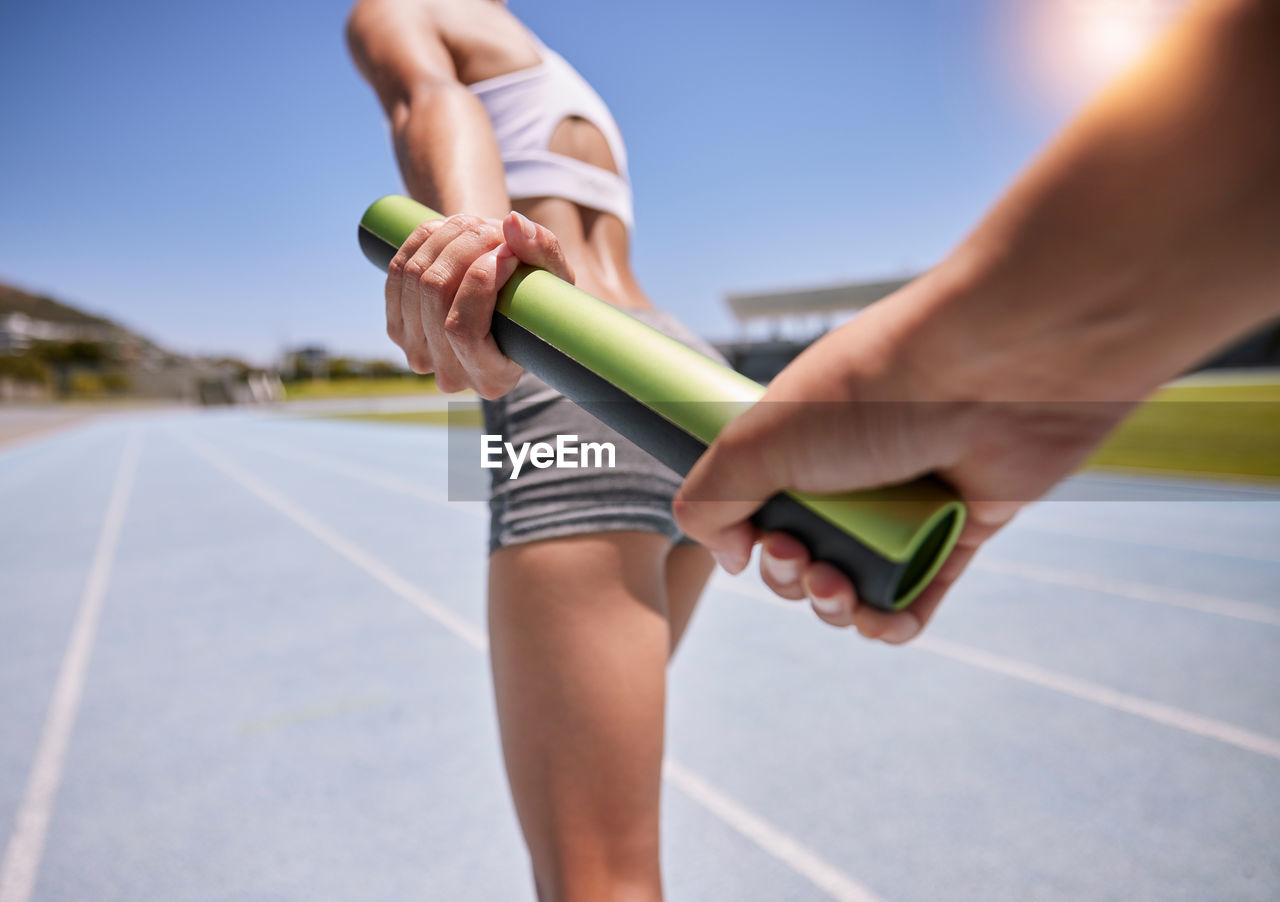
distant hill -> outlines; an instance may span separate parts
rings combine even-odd
[[[83,311],[77,307],[0,282],[0,401],[47,401],[55,398],[148,397],[191,401],[205,398],[206,383],[223,392],[219,397],[231,397],[239,388],[244,367],[237,362],[194,358],[165,350],[143,336],[110,319]]]
[[[21,314],[38,324],[50,324],[45,326],[37,326],[33,333],[27,326],[27,336],[45,340],[66,341],[78,339],[111,343],[117,347],[131,349],[129,356],[139,358],[186,360],[185,356],[167,351],[146,337],[108,318],[93,314],[47,296],[34,294],[0,281],[0,350],[4,349],[5,320],[13,314]]]
[[[22,313],[34,319],[52,322],[81,325],[94,325],[111,328],[124,332],[130,331],[109,319],[93,315],[45,296],[32,294],[0,281],[0,318],[12,313]]]

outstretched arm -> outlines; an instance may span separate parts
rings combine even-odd
[[[446,393],[471,387],[487,398],[497,398],[514,387],[522,369],[500,352],[489,330],[498,291],[521,261],[546,268],[572,281],[553,235],[514,213],[503,222],[510,206],[498,147],[484,107],[458,78],[455,62],[441,32],[441,17],[460,13],[441,0],[359,0],[348,21],[348,41],[355,63],[374,88],[389,118],[401,172],[412,197],[450,216],[447,221],[423,225],[410,236],[390,264],[385,290],[388,335],[404,350],[410,367],[420,373],[435,373],[437,386]]]
[[[1026,502],[1037,498],[1081,463],[1133,403],[1233,338],[1280,312],[1280,3],[1274,0],[1202,0],[1191,7],[1140,63],[1086,109],[1023,174],[968,238],[941,265],[814,344],[776,378],[761,403],[731,423],[695,467],[676,500],[676,516],[685,532],[707,545],[734,572],[745,567],[755,535],[746,519],[766,497],[786,487],[818,492],[873,487],[936,471],[967,499],[972,513],[956,552],[930,587],[906,611],[888,615],[858,604],[851,586],[834,568],[810,563],[802,546],[785,536],[766,536],[762,568],[766,581],[785,598],[809,597],[822,619],[889,641],[905,641],[918,633],[976,550]]]

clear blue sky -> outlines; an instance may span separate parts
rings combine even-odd
[[[223,0],[219,3],[49,0],[0,5],[0,279],[112,316],[179,351],[234,353],[266,361],[285,343],[320,342],[336,351],[395,356],[383,333],[380,275],[357,252],[354,226],[368,201],[401,188],[380,109],[348,60],[342,34],[346,0]],[[1028,90],[1035,56],[1016,46],[1018,0],[796,0],[792,2],[512,0],[512,9],[581,70],[612,106],[628,144],[637,202],[636,269],[652,296],[706,335],[727,336],[735,330],[722,301],[724,291],[799,286],[896,274],[928,266],[950,247],[1080,99]]]

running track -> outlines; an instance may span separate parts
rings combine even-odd
[[[526,862],[507,799],[489,693],[482,603],[485,527],[481,504],[446,502],[444,431],[237,411],[105,418],[0,450],[0,902],[144,900],[531,900]],[[885,649],[823,626],[801,608],[776,601],[752,579],[715,578],[673,667],[665,805],[665,863],[671,900],[1071,900],[1273,900],[1280,897],[1280,493],[1092,478],[1067,486],[1067,498],[1119,487],[1127,502],[1057,500],[1036,506],[986,550],[924,638],[907,649]]]

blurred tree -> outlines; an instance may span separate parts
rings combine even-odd
[[[328,360],[327,373],[328,378],[334,380],[348,379],[365,374],[367,368],[359,361],[344,357],[339,357]]]
[[[367,367],[367,372],[369,376],[377,378],[384,378],[394,376],[403,376],[407,372],[405,368],[387,360],[374,360],[369,363]]]
[[[101,374],[101,381],[103,389],[110,394],[123,394],[128,392],[132,386],[131,381],[127,373],[119,370],[111,370]]]
[[[77,370],[71,373],[67,382],[65,394],[71,397],[82,398],[100,397],[105,391],[102,379],[98,374],[85,370]]]
[[[66,342],[47,341],[34,343],[28,350],[29,355],[46,364],[53,371],[58,395],[63,396],[77,392],[74,382],[73,371],[82,369],[93,370],[101,369],[105,364],[117,362],[114,349],[106,343],[97,341],[74,340]]]
[[[36,383],[47,387],[53,384],[52,374],[48,365],[43,361],[26,354],[5,354],[0,356],[0,376],[8,376],[20,382],[27,382]]]

